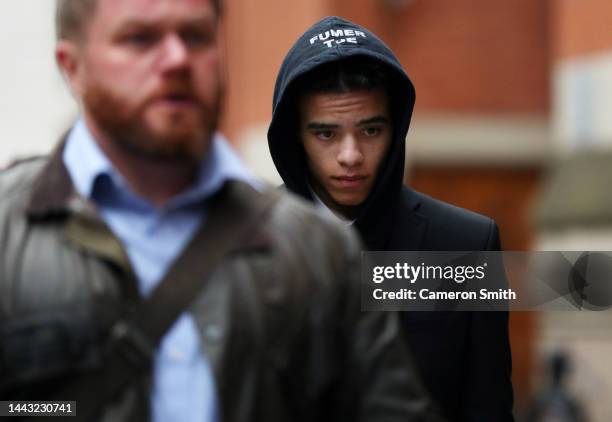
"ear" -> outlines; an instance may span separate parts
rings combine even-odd
[[[74,95],[80,98],[82,96],[84,84],[83,77],[83,54],[82,47],[76,44],[76,42],[64,39],[57,42],[55,53],[56,61],[63,75],[66,79]]]

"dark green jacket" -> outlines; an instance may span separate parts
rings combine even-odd
[[[225,259],[190,306],[214,372],[223,421],[435,421],[398,331],[397,314],[360,312],[359,245],[354,235],[337,223],[323,218],[297,200],[286,195],[276,203],[269,217]],[[60,146],[52,156],[19,163],[0,174],[0,398],[43,400],[77,374],[105,368],[100,346],[106,339],[109,321],[140,300],[135,279],[122,245],[99,218],[92,203],[77,195],[62,161]],[[150,373],[137,380],[112,403],[105,404],[100,420],[117,422],[148,420]],[[236,202],[248,207],[248,202],[238,197]]]

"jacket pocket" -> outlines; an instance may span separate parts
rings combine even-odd
[[[6,392],[31,385],[37,384],[76,372],[93,368],[101,364],[96,346],[98,335],[91,322],[90,314],[84,306],[72,309],[54,310],[16,318],[0,325],[0,392]]]

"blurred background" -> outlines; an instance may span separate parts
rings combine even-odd
[[[312,23],[327,15],[338,15],[370,28],[394,50],[416,86],[417,102],[407,142],[407,184],[430,195],[495,218],[499,225],[505,250],[612,250],[612,87],[612,1],[603,0],[226,0],[226,36],[229,86],[223,129],[256,173],[274,183],[280,180],[268,155],[266,133],[271,114],[272,94],[276,74],[289,47]],[[20,157],[48,152],[73,119],[77,110],[53,62],[53,1],[23,0],[0,4],[0,49],[3,57],[0,69],[0,166]],[[584,407],[591,421],[612,421],[612,312],[517,312],[510,315],[517,415],[523,415],[536,397],[544,397],[551,375],[551,356],[562,350],[568,360],[552,368],[567,368],[566,394]]]

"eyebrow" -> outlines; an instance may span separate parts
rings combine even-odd
[[[376,123],[382,123],[387,124],[391,121],[387,117],[380,115],[381,116],[377,116],[359,121],[356,126],[361,126],[368,125]]]
[[[327,130],[336,129],[341,126],[337,124],[318,122],[314,121],[316,122],[311,122],[307,124],[306,128],[310,130]],[[364,126],[372,124],[379,123],[387,124],[391,121],[387,117],[380,115],[381,116],[376,116],[358,121],[356,126]]]
[[[120,31],[130,30],[136,28],[144,28],[148,29],[157,28],[162,26],[158,19],[154,18],[133,17],[135,18],[130,18],[116,25],[115,30]],[[197,26],[206,28],[215,26],[215,18],[205,15],[196,15],[189,18],[180,23],[180,27],[193,27]]]
[[[306,128],[312,130],[323,130],[336,129],[340,127],[338,124],[333,124],[318,122],[311,122],[307,124]]]

